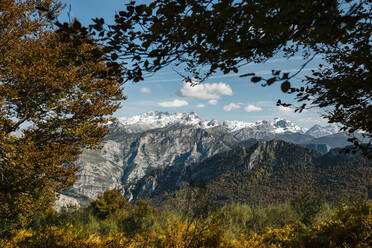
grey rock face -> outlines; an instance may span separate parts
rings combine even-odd
[[[180,188],[184,184],[196,184],[194,185],[206,184],[211,180],[225,173],[230,173],[250,170],[254,167],[261,164],[267,164],[274,167],[284,164],[311,163],[312,159],[320,157],[322,155],[316,151],[303,148],[299,146],[282,141],[274,140],[270,141],[259,141],[249,147],[239,146],[231,150],[218,154],[198,163],[188,165],[188,166],[180,164],[172,167],[154,171],[140,180],[138,182],[133,191],[135,198],[144,198],[159,194],[166,192],[171,192]]]
[[[121,179],[123,175],[123,158],[122,153],[123,149],[121,144],[112,140],[109,140],[105,142],[102,150],[87,150],[82,153],[76,163],[80,167],[80,171],[78,173],[78,179],[74,185],[70,188],[68,192],[64,193],[66,195],[73,196],[79,199],[81,204],[83,204],[92,199],[95,199],[99,194],[107,189],[114,188],[121,189],[122,187]]]
[[[221,124],[215,120],[209,121],[201,120],[196,113],[178,113],[172,114],[161,112],[151,112],[138,116],[122,119],[110,125],[111,132],[105,139],[103,150],[85,150],[76,163],[81,168],[78,174],[78,181],[66,192],[62,192],[61,203],[76,200],[83,205],[94,199],[101,193],[108,189],[117,189],[130,200],[145,190],[155,189],[158,183],[156,177],[141,184],[145,177],[153,175],[153,172],[162,173],[165,169],[178,170],[182,168],[186,168],[191,164],[198,163],[216,154],[230,150],[242,143],[252,145],[252,139],[265,140],[277,139],[300,144],[314,143],[319,144],[327,144],[323,138],[314,142],[314,137],[304,134],[303,129],[288,121],[281,119],[274,119],[274,121],[262,121],[254,123],[246,123],[238,121],[225,122]],[[337,144],[342,143],[346,137],[337,137]]]
[[[94,151],[88,150],[83,152],[77,162],[81,169],[79,172],[77,182],[64,195],[72,195],[78,198],[87,200],[95,199],[99,194],[107,189],[115,188],[122,192],[130,201],[133,197],[132,190],[138,181],[153,170],[171,167],[177,164],[181,164],[185,165],[201,161],[218,153],[231,149],[240,142],[230,134],[223,128],[219,127],[206,129],[196,128],[192,126],[174,125],[172,127],[150,130],[139,133],[127,133],[125,128],[118,127],[114,128],[112,133],[106,139],[103,149]],[[82,200],[82,204],[87,202]]]

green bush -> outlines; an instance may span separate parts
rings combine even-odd
[[[128,213],[128,216],[120,220],[119,225],[119,229],[124,232],[127,236],[133,237],[137,234],[149,233],[151,228],[154,226],[155,220],[157,216],[157,211],[150,206],[148,202],[140,200],[136,204]]]
[[[291,206],[295,212],[299,215],[300,219],[301,222],[307,226],[311,226],[314,222],[317,215],[320,211],[322,206],[322,200],[314,195],[311,191],[304,191],[296,197],[291,201]]]
[[[130,205],[120,193],[116,190],[107,190],[96,200],[94,201],[90,204],[90,208],[92,208],[95,215],[101,219],[104,219],[111,215],[115,214],[117,211],[124,210],[130,206]]]

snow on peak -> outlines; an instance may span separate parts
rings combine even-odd
[[[307,130],[306,134],[313,136],[317,138],[324,136],[335,134],[340,132],[340,128],[335,125],[319,126],[321,125],[316,124],[308,130]]]
[[[305,129],[302,128],[296,125],[292,122],[284,119],[279,118],[275,118],[273,121],[269,121],[265,120],[254,122],[256,123],[237,121],[227,121],[223,122],[224,127],[225,127],[231,132],[235,132],[242,129],[248,129],[264,131],[263,130],[269,131],[275,133],[283,133],[287,132],[300,133],[304,133]]]
[[[191,125],[200,128],[206,129],[220,126],[226,128],[226,130],[232,133],[236,132],[242,129],[247,129],[259,131],[266,131],[279,134],[288,132],[306,134],[311,135],[315,137],[319,137],[336,133],[338,132],[338,128],[334,125],[330,125],[323,127],[316,125],[307,130],[298,126],[291,121],[280,118],[276,118],[269,121],[265,120],[254,122],[256,123],[233,120],[234,121],[225,121],[221,124],[216,119],[208,120],[202,120],[195,111],[189,113],[181,112],[172,113],[156,111],[150,111],[152,112],[147,112],[140,115],[136,115],[131,117],[124,117],[118,118],[118,122],[125,127],[131,132],[140,132],[152,129],[169,127],[176,124],[187,125]]]
[[[234,120],[232,121],[224,121],[222,125],[229,131],[232,132],[234,132],[244,128],[252,127],[256,124],[254,123],[240,121],[236,121]]]
[[[281,118],[275,118],[272,124],[273,124],[274,128],[275,128],[274,132],[277,133],[291,132],[296,133],[304,133],[305,131],[304,129],[296,125],[292,122]]]
[[[151,111],[140,115],[136,115],[130,118],[124,117],[118,119],[119,122],[125,126],[141,126],[143,130],[147,130],[151,129],[168,127],[177,124],[187,125],[191,125],[196,126],[202,128],[210,128],[215,127],[220,125],[217,120],[206,121],[201,119],[196,112],[185,113],[180,112],[171,114],[168,112]]]

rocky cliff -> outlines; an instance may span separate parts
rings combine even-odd
[[[69,203],[85,204],[96,197],[106,189],[115,188],[120,191],[130,200],[147,190],[156,187],[156,181],[147,180],[144,185],[143,179],[155,172],[160,172],[170,168],[182,168],[189,165],[198,163],[214,155],[231,150],[240,145],[247,147],[255,143],[255,139],[262,140],[270,140],[277,139],[299,144],[305,144],[309,147],[324,153],[331,149],[326,145],[327,137],[316,138],[305,133],[305,129],[301,128],[289,121],[277,118],[272,121],[262,121],[254,123],[249,123],[238,121],[228,121],[221,123],[215,120],[207,121],[200,118],[195,112],[170,114],[165,112],[158,112],[154,111],[129,118],[120,118],[114,123],[110,124],[110,134],[105,139],[102,150],[85,150],[76,162],[80,169],[77,182],[66,192],[62,192],[58,206]],[[333,135],[332,146],[346,142],[347,137],[343,135]],[[320,133],[321,126],[315,129]],[[257,154],[257,159],[261,156]]]

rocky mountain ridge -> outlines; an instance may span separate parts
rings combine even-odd
[[[160,128],[134,133],[128,132],[121,127],[117,127],[113,128],[111,134],[106,137],[106,140],[101,150],[88,150],[83,152],[76,163],[81,168],[78,174],[78,180],[68,191],[63,193],[67,197],[71,197],[82,202],[88,201],[95,198],[106,189],[115,188],[131,199],[131,188],[141,179],[153,170],[165,168],[177,164],[188,164],[197,162],[216,154],[231,149],[239,143],[237,139],[220,127],[205,129],[181,125],[173,125],[166,128]]]
[[[210,197],[222,203],[230,197],[244,201],[249,201],[253,199],[245,199],[244,195],[250,195],[258,196],[253,192],[242,192],[236,189],[249,185],[267,190],[271,187],[274,192],[282,188],[293,188],[284,192],[278,192],[278,194],[295,195],[297,191],[301,191],[301,187],[305,188],[313,183],[316,190],[327,191],[329,197],[335,197],[341,191],[354,191],[358,193],[365,192],[369,194],[368,189],[371,185],[370,178],[372,170],[371,163],[361,158],[360,155],[340,154],[338,149],[334,149],[330,152],[325,154],[293,144],[277,140],[270,141],[258,141],[250,146],[240,146],[233,149],[213,156],[199,163],[188,165],[180,165],[154,171],[139,181],[133,191],[136,197],[150,199],[161,206],[163,201],[177,196],[177,192],[188,186],[204,188],[211,192]],[[237,191],[225,194],[225,190],[234,186]],[[261,196],[265,201],[270,200],[263,195]],[[353,176],[349,174],[353,170]],[[268,177],[263,180],[264,176]],[[285,182],[282,186],[281,182]]]
[[[332,135],[340,132],[340,128],[334,125],[321,126],[317,124],[315,124],[315,125],[306,131],[305,134],[310,135],[316,138],[318,138],[329,135]]]
[[[179,189],[184,184],[201,185],[206,184],[211,180],[227,172],[231,173],[235,173],[239,171],[248,171],[257,166],[263,163],[273,166],[279,166],[285,163],[310,163],[312,160],[322,156],[319,152],[282,141],[276,140],[270,141],[257,141],[249,146],[244,145],[236,147],[228,151],[223,152],[210,157],[201,162],[188,165],[181,164],[159,170],[155,170],[150,173],[137,182],[133,190],[135,198],[149,198],[154,194],[158,194]]]
[[[63,200],[59,201],[59,205],[69,202],[75,202],[84,203],[96,198],[103,191],[110,188],[115,188],[120,191],[130,200],[137,196],[132,193],[138,189],[137,183],[155,170],[162,170],[176,166],[183,166],[198,163],[217,154],[226,152],[244,144],[245,146],[254,144],[256,140],[270,140],[279,139],[308,146],[314,143],[313,149],[319,149],[323,152],[328,152],[331,147],[336,147],[347,139],[344,135],[337,136],[336,142],[331,136],[332,146],[327,145],[327,136],[321,138],[324,143],[312,142],[317,141],[315,137],[305,134],[306,130],[289,121],[281,119],[251,123],[236,121],[228,121],[221,123],[215,120],[207,121],[200,118],[195,112],[170,114],[166,112],[158,112],[154,111],[129,118],[120,118],[109,126],[111,132],[105,139],[103,149],[94,151],[90,150],[85,150],[76,163],[80,168],[77,181],[67,192],[63,192]]]
[[[217,127],[223,127],[227,129],[227,131],[232,133],[245,128],[250,128],[258,130],[264,130],[276,133],[283,133],[287,132],[300,133],[305,133],[306,129],[298,126],[292,122],[281,118],[275,118],[271,121],[264,120],[255,122],[231,121],[225,121],[221,123],[214,119],[210,120],[202,120],[196,112],[184,113],[177,112],[172,114],[168,112],[151,111],[143,114],[130,117],[124,117],[118,118],[117,123],[113,123],[113,125],[118,125],[125,126],[129,132],[139,132],[159,128],[165,128],[176,124],[183,125],[191,125],[197,128],[201,128],[205,129]]]

